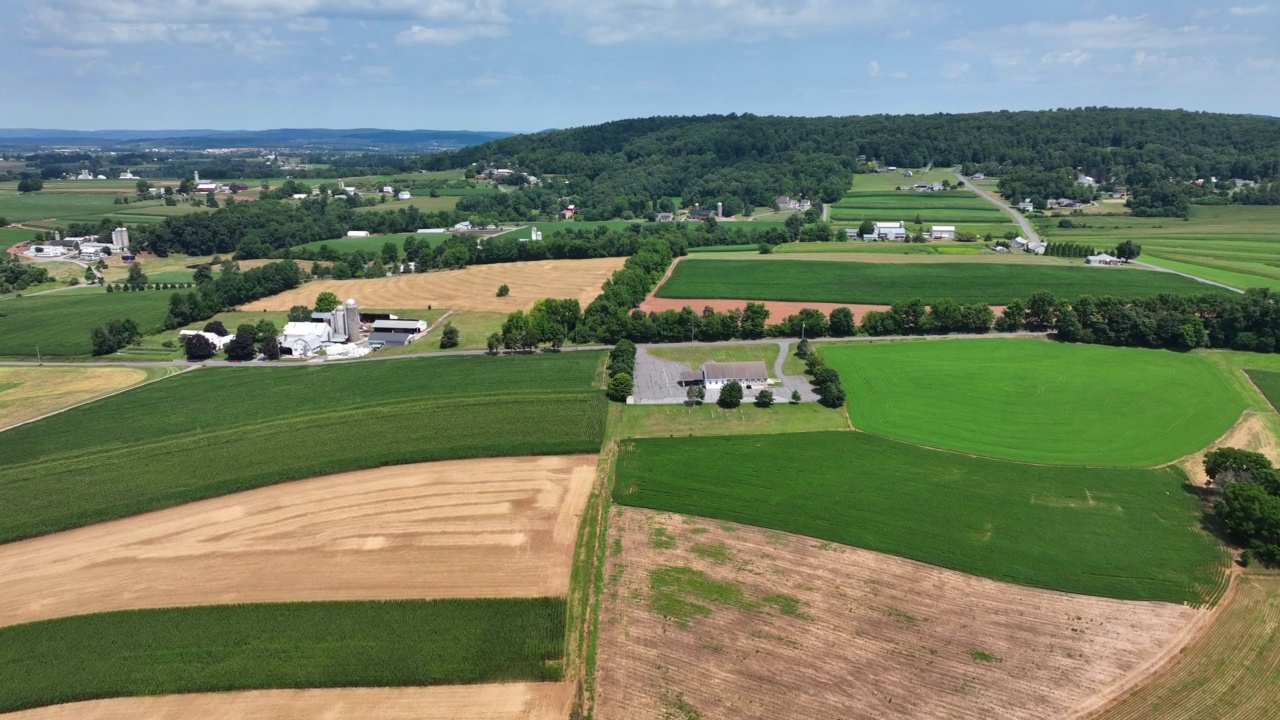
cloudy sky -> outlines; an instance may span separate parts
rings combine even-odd
[[[0,78],[0,127],[260,129],[278,127],[374,127],[528,131],[638,116],[742,112],[762,114],[832,115],[1055,108],[1094,105],[1162,107],[1280,115],[1280,3],[1171,0],[1050,1],[930,0],[1,0],[0,44],[11,52]]]

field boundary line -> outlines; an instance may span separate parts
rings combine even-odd
[[[36,417],[6,426],[0,428],[0,433],[54,416],[85,405],[92,403],[157,382],[197,369],[202,366],[195,365],[184,367],[171,366],[177,368],[177,372],[167,373],[151,379],[145,379],[141,382],[111,391],[50,412]],[[87,367],[97,367],[97,364],[84,366]]]
[[[1171,671],[1185,658],[1184,650],[1203,638],[1224,610],[1234,599],[1241,571],[1233,562],[1229,572],[1228,587],[1214,607],[1205,611],[1177,635],[1159,654],[1131,672],[1104,692],[1111,693],[1106,697],[1096,696],[1067,716],[1066,720],[1087,720],[1098,717],[1117,706],[1159,676]]]

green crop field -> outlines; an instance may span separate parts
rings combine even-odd
[[[1280,268],[1270,267],[1271,273],[1279,277],[1269,277],[1263,274],[1265,266],[1244,267],[1240,270],[1229,269],[1211,261],[1199,261],[1195,262],[1174,260],[1143,255],[1141,261],[1160,267],[1190,274],[1225,284],[1239,289],[1268,288],[1274,291],[1280,291]]]
[[[670,278],[656,290],[657,297],[683,299],[708,298],[886,304],[917,298],[930,302],[950,298],[959,302],[1001,304],[1044,290],[1064,298],[1109,295],[1127,298],[1148,297],[1164,293],[1197,294],[1222,290],[1173,274],[1129,268],[1103,268],[1079,266],[1007,264],[903,264],[818,261],[800,263],[783,260],[723,260],[692,258],[679,262]]]
[[[0,713],[97,698],[279,688],[390,687],[559,679],[564,652],[565,602],[561,598],[367,602],[331,602],[231,605],[117,612],[63,618],[0,629]]]
[[[989,209],[977,208],[951,209],[944,208],[934,209],[919,209],[908,206],[887,210],[860,208],[843,208],[831,210],[830,219],[838,223],[857,224],[864,220],[883,221],[901,221],[923,225],[947,223],[979,223],[999,225],[1006,216],[988,204]],[[1013,223],[1009,223],[1009,229],[1014,229]]]
[[[36,231],[19,228],[4,227],[6,228],[0,228],[0,253],[17,244],[34,240],[36,235]]]
[[[128,207],[114,204],[115,195],[110,193],[57,193],[41,192],[10,196],[0,196],[0,216],[7,218],[11,222],[21,222],[37,219],[58,217],[91,216],[103,214]]]
[[[1198,529],[1201,516],[1196,501],[1182,489],[1186,477],[1176,468],[1154,470],[1032,466],[941,452],[860,433],[846,432],[635,440],[624,442],[618,460],[614,500],[622,504],[744,523],[870,549],[1002,581],[1055,590],[1126,599],[1200,603],[1213,602],[1225,588],[1225,552]]]
[[[1193,206],[1189,220],[1174,218],[1147,218],[1124,215],[1088,215],[1072,219],[1089,225],[1082,228],[1058,228],[1060,218],[1046,217],[1034,219],[1039,231],[1048,239],[1056,241],[1074,241],[1091,244],[1100,248],[1110,248],[1122,240],[1131,239],[1143,246],[1144,252],[1175,260],[1185,261],[1198,257],[1241,262],[1275,265],[1280,262],[1280,207],[1274,206]]]
[[[93,350],[89,335],[93,328],[111,319],[133,319],[143,333],[156,332],[167,315],[170,292],[160,291],[107,293],[100,288],[86,288],[29,297],[11,298],[0,301],[0,356],[35,356],[37,348],[42,356],[89,356]]]
[[[788,243],[777,246],[774,250],[774,254],[824,254],[831,253],[850,254],[867,253],[871,254],[940,255],[975,255],[982,254],[983,246],[975,244],[938,243],[927,243],[867,242],[855,241],[853,242],[830,242]]]
[[[1257,370],[1248,370],[1246,373],[1255,386],[1259,389],[1273,408],[1280,412],[1280,372]]]
[[[603,439],[606,399],[592,386],[603,359],[600,352],[575,352],[556,355],[407,359],[296,367],[204,368],[92,403],[3,433],[4,464],[0,466],[0,543],[16,540],[280,482],[377,466],[462,458],[598,452]]]
[[[988,339],[935,342],[926,341],[822,346],[823,360],[839,371],[848,393],[848,412],[853,425],[860,430],[933,447],[1026,462],[1103,466],[1144,467],[1170,462],[1200,450],[1225,433],[1244,412],[1246,402],[1223,372],[1202,356],[1155,350],[1067,344],[1021,339]]]
[[[404,233],[400,234],[377,235],[368,237],[346,237],[330,240],[316,241],[299,246],[298,249],[318,251],[325,245],[338,252],[347,253],[359,250],[376,253],[380,253],[385,243],[392,242],[403,252],[404,241],[410,237],[415,237],[421,242],[425,242],[434,247],[450,237],[448,233],[428,234]]]
[[[450,211],[456,209],[460,196],[443,196],[434,198],[425,194],[420,196],[415,196],[408,200],[392,200],[376,205],[357,208],[357,212],[373,212],[388,211],[413,207],[423,212],[431,212]]]

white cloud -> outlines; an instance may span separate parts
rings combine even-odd
[[[1280,70],[1280,62],[1273,58],[1245,58],[1239,65],[1240,69],[1250,71],[1273,71]]]
[[[38,56],[54,58],[74,58],[79,59],[104,57],[109,54],[107,50],[99,47],[85,48],[43,47],[36,50],[35,52]]]
[[[921,17],[928,7],[931,17],[946,12],[944,5],[927,0],[543,0],[523,9],[533,15],[557,17],[563,21],[565,33],[580,36],[589,43],[603,45],[659,39],[685,41],[716,39],[752,41],[781,37],[796,38],[847,30],[853,25],[860,29],[893,27],[897,31]]]
[[[1090,59],[1092,55],[1077,48],[1064,52],[1048,53],[1042,56],[1041,61],[1046,64],[1065,65],[1069,65],[1079,67]]]
[[[510,31],[506,25],[471,25],[451,27],[425,27],[416,25],[397,36],[396,43],[403,45],[432,44],[449,46],[480,39],[494,39],[506,36]]]
[[[1234,6],[1229,9],[1229,13],[1234,16],[1252,16],[1264,14],[1270,9],[1269,5],[1263,4],[1253,6]]]
[[[1195,25],[1172,28],[1160,26],[1149,16],[1126,17],[1111,15],[1103,18],[1075,20],[1063,23],[1036,21],[997,29],[994,34],[1009,38],[1031,38],[1044,42],[1060,41],[1072,47],[1088,50],[1117,49],[1171,49],[1242,41],[1249,38]]]
[[[955,79],[963,77],[970,74],[971,70],[971,65],[967,62],[949,62],[944,65],[941,73],[944,78],[951,79]]]
[[[885,71],[877,60],[873,60],[868,63],[867,75],[874,78],[885,77],[883,78],[902,79],[907,78],[907,73],[899,71]]]
[[[325,18],[321,17],[305,17],[292,20],[286,24],[286,28],[295,32],[322,32],[328,29],[330,25],[329,21]]]
[[[387,66],[375,65],[369,65],[361,68],[360,73],[361,77],[391,77],[391,68]]]

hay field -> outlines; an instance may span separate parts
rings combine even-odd
[[[143,369],[118,367],[0,367],[0,430],[142,381],[148,376]]]
[[[1199,355],[1155,350],[1067,344],[1025,339],[988,339],[943,342],[865,343],[822,347],[822,359],[839,371],[849,396],[848,409],[853,426],[865,431],[931,447],[1025,462],[1073,465],[1142,467],[1171,462],[1206,447],[1233,426],[1247,405],[1226,374]]]
[[[602,258],[579,260],[557,260],[478,265],[459,270],[401,275],[390,278],[358,280],[319,280],[306,283],[299,288],[250,303],[243,310],[287,310],[294,305],[312,305],[319,292],[333,292],[341,298],[356,298],[362,307],[442,308],[510,313],[519,309],[529,309],[538,300],[544,298],[577,298],[584,307],[599,294],[601,285],[622,266],[625,258]],[[503,284],[509,285],[510,295],[503,298],[496,297],[496,290]]]
[[[615,508],[610,525],[612,553],[605,574],[596,701],[596,717],[813,718],[894,718],[898,720],[1016,720],[1063,717],[1115,689],[1182,643],[1205,613],[1174,604],[1109,600],[1017,587],[870,552],[746,526],[628,508]]]
[[[567,593],[577,524],[595,475],[596,455],[463,460],[379,468],[263,488],[0,547],[0,573],[7,589],[0,599],[0,626],[103,611],[229,603],[309,601],[561,596]]]
[[[501,683],[473,685],[406,688],[359,688],[300,690],[269,690],[191,694],[84,701],[7,714],[6,720],[274,720],[298,720],[302,718],[324,718],[330,720],[454,720],[460,718],[482,718],[486,720],[561,720],[568,716],[573,690],[569,683]]]
[[[1239,581],[1232,598],[1203,636],[1184,650],[1175,665],[1096,718],[1100,720],[1269,720],[1276,717],[1277,699],[1280,695],[1280,576],[1246,573]]]

